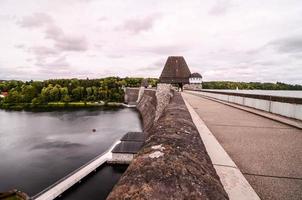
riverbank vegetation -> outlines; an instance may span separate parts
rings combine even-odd
[[[124,98],[124,87],[140,87],[143,78],[132,78],[106,77],[108,78],[94,79],[56,79],[41,81],[25,81],[27,82],[13,80],[0,82],[0,93],[6,94],[4,98],[0,98],[0,108],[12,110],[29,110],[33,109],[46,110],[58,109],[79,108],[107,106],[116,106],[123,102]],[[217,81],[213,81],[209,82],[203,82],[203,89],[244,89],[251,90],[255,89],[262,90],[302,90],[302,85],[293,85],[279,82],[275,83],[245,82]],[[149,78],[147,83],[155,87],[159,79]]]
[[[250,82],[240,82],[222,81],[213,81],[209,82],[203,82],[203,89],[236,89],[255,90],[302,90],[302,85],[295,85],[278,82],[276,83],[270,83]]]
[[[121,103],[124,99],[124,87],[139,87],[143,78],[132,78],[106,77],[108,78],[96,79],[57,79],[41,81],[29,81],[25,82],[12,80],[13,81],[4,81],[0,83],[0,92],[9,94],[3,98],[0,98],[0,108],[5,109],[21,110],[26,109],[32,109],[36,108],[41,109],[74,108],[83,107],[91,107],[109,105],[113,106],[119,104],[108,104],[108,102],[114,102]],[[157,79],[148,79],[148,83],[153,86],[157,84]]]

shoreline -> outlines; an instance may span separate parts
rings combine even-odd
[[[124,106],[124,103],[116,102],[103,102],[99,103],[91,102],[67,102],[69,103],[61,102],[50,102],[46,104],[36,104],[28,103],[8,104],[0,104],[0,110],[13,111],[39,111],[41,112],[46,111],[44,112],[50,111],[74,109],[93,108],[122,108],[127,106]]]

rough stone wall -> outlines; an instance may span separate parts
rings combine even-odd
[[[155,90],[146,90],[145,89],[144,94],[141,99],[137,106],[137,108],[141,114],[142,119],[143,123],[143,129],[146,134],[148,134],[148,132],[152,127],[153,126],[155,117],[157,101],[155,96],[156,92]]]
[[[149,130],[149,134],[144,146],[132,162],[107,199],[111,200],[116,199],[212,199],[229,199],[222,186],[201,139],[182,98],[179,93],[175,93],[170,102],[154,126],[148,124]],[[156,107],[154,95],[154,91],[151,96],[144,94],[139,105],[139,109],[145,117],[145,121],[152,121],[152,116],[156,111]]]
[[[138,103],[141,99],[144,93],[145,87],[141,87],[139,88],[138,97],[136,101]]]
[[[158,120],[162,113],[164,109],[169,103],[170,100],[173,95],[173,92],[171,90],[171,84],[164,84],[162,83],[157,85],[156,96],[157,101],[155,117],[155,123]]]

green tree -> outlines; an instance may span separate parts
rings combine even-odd
[[[30,103],[35,96],[37,96],[36,93],[36,92],[35,88],[31,85],[24,85],[20,88],[22,88],[23,101],[27,103]]]
[[[20,103],[22,102],[22,96],[19,92],[15,90],[14,92],[14,90],[10,92],[8,96],[4,98],[4,102],[7,103],[11,104]]]
[[[72,90],[72,96],[73,100],[78,101],[82,100],[82,99],[84,92],[84,87],[81,87],[80,86],[76,87],[76,88]]]

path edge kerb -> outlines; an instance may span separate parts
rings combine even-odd
[[[186,99],[183,92],[181,94],[187,108],[203,142],[210,158],[217,173],[225,190],[229,196],[230,200],[238,200],[242,199],[249,200],[261,200],[257,194],[252,187],[248,182],[234,162],[223,148],[209,129],[190,104]]]

